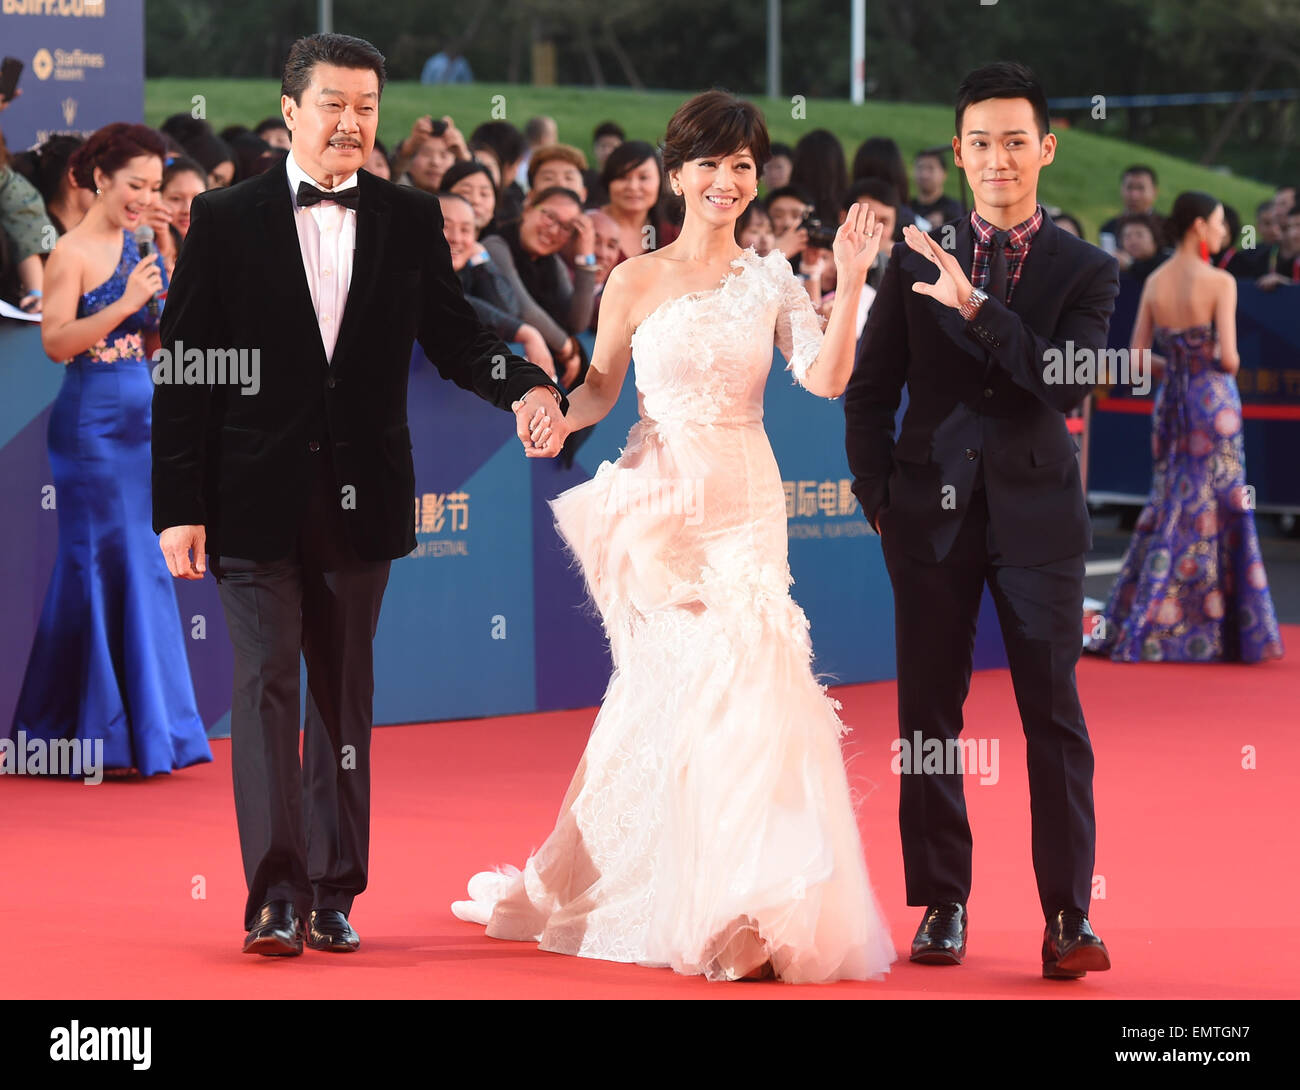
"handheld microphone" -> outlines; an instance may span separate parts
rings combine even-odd
[[[152,227],[147,224],[142,224],[135,230],[133,235],[142,259],[148,256],[155,251],[154,243],[155,233]],[[154,293],[147,305],[147,311],[150,317],[157,318],[159,314],[159,304],[158,293]]]

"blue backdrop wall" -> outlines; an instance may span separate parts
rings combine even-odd
[[[112,121],[142,121],[143,115],[144,34],[144,0],[4,0],[0,36],[0,54],[20,59],[25,66],[18,85],[22,93],[4,113],[3,128],[7,145],[12,152],[36,145],[53,132],[78,132],[87,134]]]
[[[484,716],[593,705],[603,694],[610,668],[603,632],[585,601],[585,590],[555,532],[546,500],[591,476],[602,460],[617,458],[636,413],[635,388],[630,378],[616,407],[581,448],[573,467],[523,457],[510,417],[442,379],[417,347],[410,372],[409,413],[417,468],[416,551],[394,563],[376,640],[375,722],[392,723]],[[793,593],[809,616],[818,672],[834,684],[878,680],[894,676],[892,599],[879,545],[848,490],[842,403],[823,401],[794,386],[776,353],[767,390],[766,423],[787,489]],[[0,321],[0,490],[7,522],[0,547],[0,584],[7,607],[0,643],[0,714],[11,720],[57,545],[57,509],[48,506],[51,478],[46,449],[48,408],[62,380],[62,369],[44,357],[34,325]],[[210,735],[227,733],[232,659],[213,579],[177,583],[178,609],[188,639],[189,669]],[[987,599],[978,637],[977,667],[999,666],[1004,660]]]

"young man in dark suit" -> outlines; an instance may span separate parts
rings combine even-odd
[[[191,225],[162,316],[160,341],[175,362],[156,387],[153,408],[153,521],[173,576],[201,579],[210,552],[235,653],[231,729],[235,799],[248,893],[244,953],[298,955],[304,944],[332,952],[353,952],[361,942],[346,917],[367,883],[374,634],[391,561],[414,549],[414,477],[405,400],[414,339],[446,378],[516,416],[516,430],[528,456],[555,456],[566,435],[563,397],[543,371],[517,356],[479,324],[452,269],[438,200],[418,190],[396,186],[361,169],[373,148],[385,75],[383,55],[361,39],[328,33],[297,40],[286,61],[280,106],[293,140],[288,159],[259,177],[195,199]],[[223,371],[189,366],[244,352],[239,386]],[[309,693],[299,765],[299,654],[305,658]]]
[[[1108,953],[1088,922],[1095,843],[1093,756],[1073,676],[1081,648],[1084,556],[1092,540],[1074,447],[1063,417],[1089,394],[1092,382],[1067,364],[1104,348],[1119,281],[1115,259],[1057,227],[1037,202],[1038,175],[1056,153],[1044,92],[1022,64],[998,63],[969,74],[958,91],[954,162],[965,171],[975,202],[974,213],[926,235],[909,226],[895,248],[864,331],[845,402],[847,452],[862,510],[878,532],[894,592],[900,729],[903,739],[937,743],[948,757],[959,753],[963,704],[969,688],[977,614],[986,582],[995,601],[1028,748],[1033,860],[1046,925],[1041,953],[1044,976],[1077,977],[1109,966]],[[972,840],[965,809],[961,762],[944,761],[942,771],[923,771],[919,752],[900,785],[900,822],[909,904],[927,906],[910,954],[918,963],[959,964],[965,957]],[[895,440],[895,415],[906,383],[910,403]]]

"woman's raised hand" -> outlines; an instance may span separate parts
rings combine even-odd
[[[854,203],[836,233],[832,248],[837,268],[837,282],[846,282],[849,278],[864,281],[880,249],[884,224],[877,221],[873,212],[865,203]]]

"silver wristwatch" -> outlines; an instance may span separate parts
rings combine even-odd
[[[959,313],[964,320],[969,321],[975,317],[988,296],[982,289],[975,287],[972,291],[966,302],[958,308]]]

